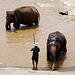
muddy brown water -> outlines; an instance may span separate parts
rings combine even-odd
[[[60,62],[56,65],[58,65],[62,64],[60,68],[59,67],[59,71],[75,71],[75,19],[74,21],[75,17],[75,16],[64,16],[57,14],[62,10],[66,10],[65,6],[64,5],[60,5],[60,0],[55,0],[57,1],[52,2],[49,0],[19,0],[0,0],[0,65],[1,67],[5,66],[12,67],[25,67],[30,68],[32,67],[32,63],[31,59],[32,55],[31,49],[34,45],[33,38],[33,33],[35,34],[36,42],[40,43],[39,44],[39,46],[41,50],[39,54],[39,62],[38,66],[40,70],[45,70],[50,69],[49,67],[49,63],[48,63],[46,58],[47,58],[46,52],[47,48],[46,50],[46,44],[48,36],[51,32],[59,31],[63,33],[65,36],[67,40],[67,50],[68,50],[66,55],[64,59]],[[26,27],[20,26],[22,27],[18,30],[14,31],[13,25],[11,31],[6,31],[5,27],[5,23],[6,11],[15,9],[16,8],[21,6],[25,6],[28,5],[35,6],[38,10],[39,11],[41,16],[40,21],[39,27],[33,28],[32,26],[30,27]],[[40,7],[40,6],[36,4],[39,3],[45,3],[45,1],[49,3],[51,3],[54,5],[51,7]]]

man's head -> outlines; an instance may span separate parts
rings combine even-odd
[[[38,46],[40,44],[36,43],[35,42],[35,46]]]

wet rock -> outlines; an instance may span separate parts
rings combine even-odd
[[[68,15],[68,11],[64,12],[61,12],[60,10],[59,14],[64,15]]]

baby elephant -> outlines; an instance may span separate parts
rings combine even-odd
[[[36,26],[37,25],[39,24],[40,15],[38,11],[35,7],[31,6],[23,6],[25,7],[21,7],[11,11],[7,11],[6,14],[6,26],[5,24],[6,30],[10,30],[11,28],[10,22],[11,24],[12,22],[15,29],[19,29],[20,25],[20,24],[24,24],[33,25],[34,22]]]
[[[66,46],[66,39],[64,35],[58,31],[55,32],[50,34],[49,35],[47,41],[47,60],[51,60],[52,62],[52,70],[54,70],[55,66],[56,60],[58,60],[58,58],[61,54],[62,53],[66,52],[67,51]]]

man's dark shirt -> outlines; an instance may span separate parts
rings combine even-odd
[[[33,57],[38,57],[39,54],[37,53],[40,51],[39,47],[35,46],[30,50],[33,51]]]

